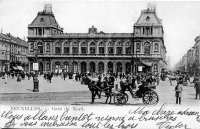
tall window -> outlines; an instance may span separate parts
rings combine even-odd
[[[157,64],[154,64],[154,71],[158,71],[158,67]]]
[[[66,71],[67,73],[69,70],[69,63],[68,62],[64,62],[64,68]]]
[[[99,47],[99,54],[104,54],[104,47]]]
[[[48,42],[46,45],[46,52],[50,52],[50,44]]]
[[[78,54],[78,47],[74,47],[72,48],[73,50],[73,54]]]
[[[69,47],[64,47],[64,54],[69,54]]]
[[[58,41],[55,45],[55,53],[57,54],[61,54],[61,43],[59,42]]]
[[[39,28],[38,33],[41,37],[42,34],[42,30],[43,29]]]
[[[95,54],[96,52],[96,51],[95,47],[90,47],[90,54]]]
[[[150,27],[146,27],[146,35],[150,35]]]
[[[114,52],[114,51],[113,47],[108,47],[108,54],[113,54]]]
[[[34,43],[30,43],[30,51],[34,51]]]
[[[39,42],[37,45],[38,49],[38,51],[41,55],[43,52],[43,43]],[[17,51],[19,49],[18,47]]]
[[[150,43],[146,42],[145,44],[144,42],[144,54],[146,55],[150,55]]]
[[[46,70],[49,71],[50,69],[50,63],[47,63],[46,66]]]
[[[126,54],[131,54],[131,47],[126,47]]]
[[[156,52],[160,51],[158,49],[158,43],[155,43],[154,47],[154,51]]]
[[[55,53],[57,54],[61,54],[61,47],[55,47]]]
[[[81,54],[87,54],[87,47],[81,47]]]
[[[78,72],[78,64],[79,63],[76,62],[72,63],[73,67],[73,72],[76,73]]]
[[[136,46],[136,52],[140,52],[140,43],[137,43]]]
[[[118,56],[120,54],[122,54],[122,47],[117,47],[117,52]]]

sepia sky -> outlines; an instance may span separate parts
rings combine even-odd
[[[88,33],[88,28],[94,25],[99,31],[103,31],[106,33],[132,33],[134,24],[140,16],[141,10],[146,9],[149,3],[156,5],[157,16],[162,19],[163,23],[164,33],[164,37],[165,45],[167,49],[167,56],[170,56],[172,66],[179,61],[182,56],[195,44],[194,40],[196,36],[200,35],[200,1],[187,2],[179,1],[175,2],[171,1],[134,1],[130,0],[126,1],[119,0],[115,1],[107,0],[88,1],[84,0],[0,0],[0,28],[3,33],[10,33],[14,36],[18,37],[23,38],[28,36],[28,31],[27,27],[34,19],[39,11],[43,11],[45,3],[52,4],[52,9],[57,21],[60,26],[64,28],[64,33]]]

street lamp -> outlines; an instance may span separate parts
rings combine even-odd
[[[74,55],[75,47],[74,49],[75,44],[73,42],[72,46],[72,50],[73,58],[72,67],[72,71],[74,75]]]
[[[33,78],[33,92],[39,92],[39,86],[38,73],[38,60],[37,62],[38,58],[38,49],[35,49],[34,52],[35,52],[35,56],[33,65],[33,69],[35,72],[35,74]]]

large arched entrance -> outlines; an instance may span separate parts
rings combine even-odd
[[[42,42],[40,42],[37,44],[38,50],[38,54],[42,54],[43,52],[43,46]]]
[[[117,62],[116,67],[117,67],[117,71],[115,72],[120,73],[122,72],[122,63],[121,62]]]
[[[98,71],[100,74],[104,73],[104,63],[102,62],[101,61],[98,65]]]
[[[78,63],[77,62],[73,62],[72,65],[73,73],[77,73],[78,71]]]
[[[64,62],[63,65],[63,69],[65,72],[69,72],[69,63],[68,62]]]
[[[81,73],[86,73],[87,71],[87,67],[86,69],[87,65],[85,62],[82,62],[81,65]]]
[[[131,63],[127,62],[125,65],[126,67],[126,71],[125,72],[126,74],[131,73]]]
[[[108,64],[108,73],[113,73],[113,64],[114,63],[110,62]]]
[[[96,63],[92,62],[88,65],[90,66],[90,71],[89,69],[90,73],[95,73],[95,64]]]
[[[60,71],[61,67],[61,66],[60,62],[56,61],[58,62],[55,62],[55,73],[57,73],[62,72]]]

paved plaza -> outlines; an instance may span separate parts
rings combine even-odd
[[[47,105],[51,104],[70,105],[104,105],[105,99],[106,99],[102,93],[102,97],[101,99],[97,99],[95,100],[95,104],[90,104],[91,100],[91,94],[87,86],[88,85],[83,85],[79,82],[76,82],[71,79],[70,81],[69,79],[63,80],[60,76],[52,78],[52,83],[50,83],[45,80],[40,75],[39,80],[39,92],[35,93],[34,91],[33,93],[33,82],[32,77],[29,81],[26,77],[26,79],[19,82],[16,81],[16,78],[14,79],[9,78],[7,84],[4,84],[4,80],[0,78],[0,103],[3,104],[7,105],[12,104],[39,104],[43,105],[43,104]],[[168,80],[165,81],[161,81],[159,85],[157,87],[155,91],[158,93],[159,97],[159,101],[158,105],[163,105],[161,104],[165,103],[169,105],[176,105],[175,102],[175,94],[174,89],[176,84],[175,81],[171,87],[170,84]],[[192,105],[193,106],[199,106],[200,104],[200,100],[193,99],[195,98],[195,93],[194,84],[190,84],[187,86],[183,86],[182,106]],[[143,105],[142,99],[136,100],[137,99],[132,99],[130,93],[129,96],[129,100],[125,105],[129,106],[130,105]],[[111,104],[111,106],[113,105],[115,104]],[[115,82],[118,83],[119,81]]]

